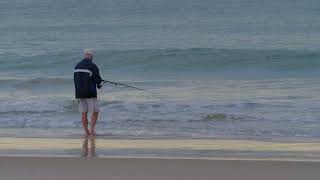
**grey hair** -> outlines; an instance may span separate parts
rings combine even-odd
[[[84,49],[83,53],[84,51],[84,54],[88,54],[93,55],[94,54],[94,50],[92,49]]]

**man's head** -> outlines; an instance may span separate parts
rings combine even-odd
[[[91,60],[93,59],[93,55],[94,53],[93,49],[85,49],[84,52],[84,57]]]

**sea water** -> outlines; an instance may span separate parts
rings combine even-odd
[[[25,137],[61,137],[78,136],[82,134],[81,123],[77,101],[74,96],[73,71],[75,64],[82,59],[82,49],[87,48],[95,48],[94,62],[99,66],[101,75],[104,79],[124,83],[146,89],[153,93],[148,93],[107,83],[98,93],[101,109],[96,132],[102,136],[140,137],[155,138],[160,137],[258,139],[276,139],[289,138],[320,139],[320,87],[319,83],[320,51],[320,3],[316,0],[301,1],[283,0],[204,0],[200,1],[192,0],[94,0],[90,1],[78,0],[59,1],[49,0],[1,0],[0,5],[0,136]]]

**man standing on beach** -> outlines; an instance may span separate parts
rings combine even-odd
[[[84,59],[77,64],[74,71],[74,75],[75,95],[79,102],[79,110],[82,116],[82,122],[83,128],[87,136],[91,135],[95,136],[95,127],[99,113],[99,107],[97,97],[97,88],[101,89],[101,85],[102,80],[100,76],[99,69],[92,61],[93,59],[93,54],[94,54],[92,49],[84,49]],[[92,112],[90,131],[88,125],[88,120],[87,116],[88,112]]]

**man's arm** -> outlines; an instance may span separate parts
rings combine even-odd
[[[100,90],[101,86],[102,85],[100,85],[102,81],[102,79],[99,72],[99,68],[95,65],[94,64],[92,74],[92,78],[95,83]]]

